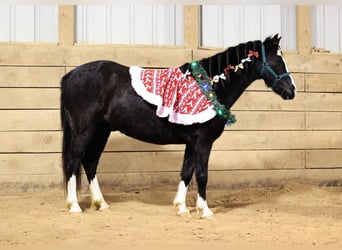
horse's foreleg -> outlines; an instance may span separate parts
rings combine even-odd
[[[212,211],[209,208],[206,200],[201,197],[202,196],[198,194],[196,205],[196,209],[199,214],[200,214],[201,218],[206,218],[210,217],[214,215]]]
[[[197,161],[196,170],[196,179],[198,187],[198,193],[196,205],[196,209],[198,213],[200,213],[201,218],[207,218],[213,216],[213,212],[209,209],[206,199],[206,188],[208,180],[208,162],[210,151],[211,146],[210,148],[206,150],[202,148],[201,151],[196,154],[196,163]]]
[[[82,210],[79,205],[77,197],[77,189],[76,180],[76,176],[73,174],[69,179],[67,183],[67,203],[69,207],[69,212],[72,213],[78,213],[82,212]]]
[[[98,210],[105,210],[103,209],[109,208],[109,206],[104,199],[96,176],[96,174],[93,179],[90,182],[89,189],[90,187],[91,202],[91,206]]]

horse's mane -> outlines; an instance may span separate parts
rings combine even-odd
[[[242,59],[246,58],[250,50],[257,51],[261,54],[261,43],[260,39],[255,41],[250,41],[245,43],[241,43],[236,46],[227,48],[227,49],[210,57],[202,59],[199,61],[201,65],[206,71],[209,77],[212,77],[216,75],[220,75],[224,73],[224,69],[230,64],[232,65],[236,65],[240,64]],[[186,62],[181,68],[184,72],[190,69],[190,64]],[[249,65],[253,65],[254,57],[251,62],[245,65],[245,69],[248,69]],[[225,81],[229,82],[230,74],[231,73],[227,74],[228,79]]]
[[[230,64],[232,65],[236,65],[240,64],[242,59],[246,58],[250,50],[256,51],[260,51],[261,45],[261,41],[250,41],[246,43],[240,43],[238,46],[230,47],[224,51],[215,55],[211,57],[205,58],[200,61],[201,65],[205,68],[209,76],[213,76],[222,74],[224,72],[224,68]],[[248,67],[248,63],[246,66]]]

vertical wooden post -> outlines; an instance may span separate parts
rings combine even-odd
[[[311,52],[311,7],[309,6],[297,6],[297,49],[300,55],[301,54],[310,54]]]
[[[200,6],[196,5],[185,5],[184,8],[184,47],[186,48],[190,48],[197,49],[200,45],[200,30],[199,32],[200,24]]]
[[[58,10],[59,14],[59,45],[65,46],[66,45],[72,46],[74,44],[75,40],[75,13],[74,15],[75,10],[75,6],[71,5],[60,5]]]

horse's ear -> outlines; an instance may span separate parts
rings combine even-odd
[[[281,35],[280,37],[278,33],[276,33],[271,39],[274,45],[279,46],[280,41],[281,39]]]
[[[265,47],[270,48],[278,48],[279,46],[279,45],[281,38],[277,32],[276,34],[271,37],[266,38],[264,42]]]

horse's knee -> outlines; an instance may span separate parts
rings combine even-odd
[[[207,173],[199,173],[197,174],[196,175],[196,180],[198,185],[201,186],[206,186],[208,181],[208,177]]]

